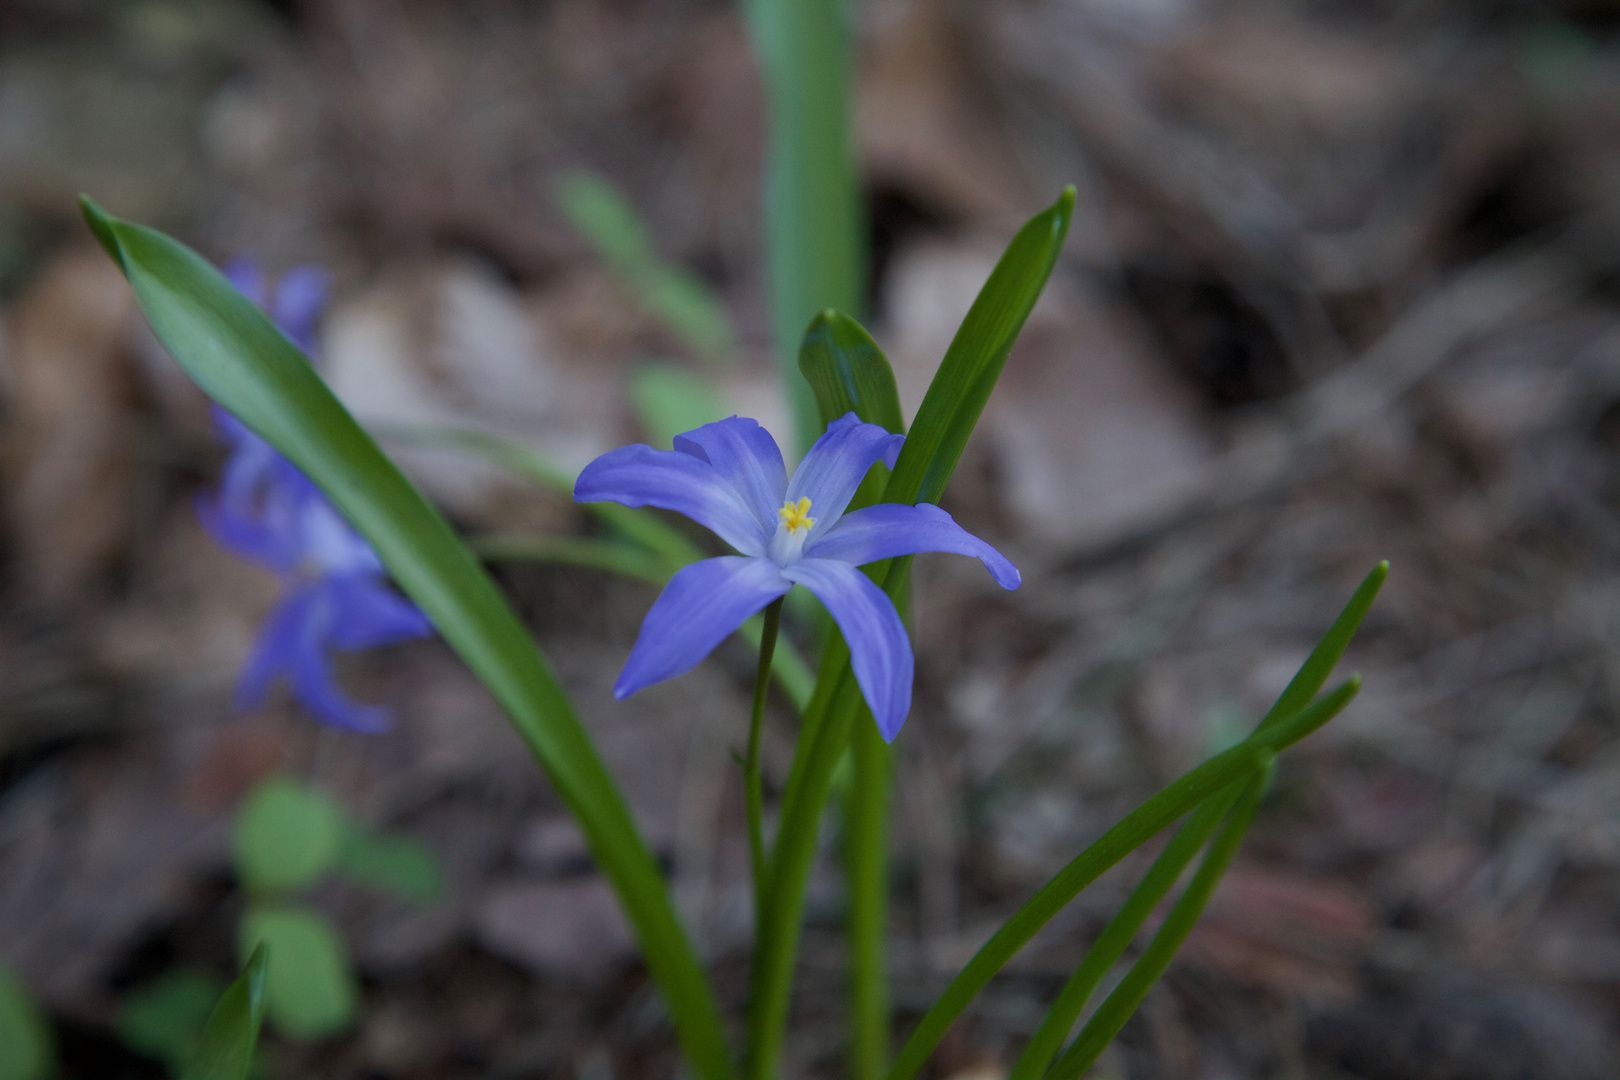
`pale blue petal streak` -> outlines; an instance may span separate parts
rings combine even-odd
[[[792,588],[782,571],[768,559],[726,555],[690,564],[674,575],[646,615],[635,645],[614,687],[614,696],[620,700],[646,687],[689,671],[750,616]]]
[[[903,436],[891,433],[879,425],[861,422],[853,411],[830,423],[800,463],[788,485],[785,500],[795,503],[801,497],[809,497],[812,503],[810,512],[816,523],[806,539],[807,545],[829,529],[843,512],[871,466],[888,457],[903,441]]]
[[[847,562],[808,558],[782,571],[784,577],[807,588],[824,604],[842,632],[850,648],[851,664],[857,681],[885,740],[893,742],[909,711],[913,678],[913,656],[907,632],[891,600],[863,573]]]
[[[432,624],[417,606],[392,589],[381,575],[358,573],[330,576],[325,580],[337,613],[330,635],[331,647],[346,651],[359,651],[428,636],[433,632]]]
[[[961,528],[947,512],[932,504],[907,505],[892,503],[880,503],[853,511],[839,519],[822,537],[805,545],[805,558],[831,559],[861,565],[887,558],[927,552],[955,553],[979,558],[1001,587],[1015,590],[1021,582],[1020,572],[992,546]]]
[[[734,416],[679,435],[674,440],[674,449],[709,462],[719,476],[731,485],[754,515],[767,537],[777,528],[777,512],[784,503],[787,477],[781,453],[772,436],[754,420]]]
[[[688,453],[656,450],[642,443],[609,451],[586,466],[575,483],[576,502],[611,501],[632,507],[651,506],[678,512],[707,527],[740,552],[753,556],[763,556],[768,535],[741,495],[710,463]]]

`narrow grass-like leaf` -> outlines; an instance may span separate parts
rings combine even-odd
[[[1041,1025],[1020,1056],[1008,1080],[1039,1080],[1059,1051],[1098,983],[1121,957],[1148,918],[1225,817],[1242,790],[1242,781],[1237,781],[1199,806],[1155,861],[1136,888],[1091,946],[1076,972],[1065,985]]]
[[[516,560],[599,569],[659,585],[666,583],[671,575],[666,560],[642,547],[609,540],[514,533],[495,533],[472,538],[467,543],[481,559],[494,562]]]
[[[841,0],[749,0],[746,7],[766,89],[770,119],[766,169],[766,233],[772,322],[782,378],[795,422],[799,449],[802,453],[822,430],[812,394],[794,366],[802,331],[816,313],[828,307],[858,313],[864,302],[864,238],[854,150],[850,135],[850,29]]]
[[[265,990],[269,957],[268,949],[262,945],[253,950],[241,974],[222,995],[207,1021],[199,1050],[181,1080],[247,1080],[253,1065],[254,1054],[266,1007]]]
[[[1259,773],[1247,782],[1219,837],[1215,841],[1200,868],[1138,961],[1085,1025],[1074,1043],[1047,1074],[1049,1080],[1076,1080],[1089,1068],[1120,1030],[1167,967],[1197,921],[1235,855],[1257,811],[1273,762],[1270,758],[1262,760]]]
[[[1035,1080],[1045,1072],[1096,986],[1129,945],[1149,915],[1168,891],[1240,794],[1240,782],[1201,805],[1166,848],[1088,952],[1021,1055],[1008,1080]],[[1324,684],[1372,604],[1389,570],[1388,562],[1381,562],[1368,575],[1257,728],[1257,733],[1304,708]]]
[[[563,175],[556,184],[557,203],[574,226],[590,241],[644,308],[659,318],[701,358],[720,359],[732,352],[734,336],[728,316],[709,288],[691,272],[662,260],[656,253],[645,226],[629,203],[607,180],[591,172],[577,171]]]
[[[267,440],[322,487],[376,550],[394,577],[496,697],[581,825],[591,849],[620,898],[667,1003],[688,1059],[699,1076],[721,1080],[733,1072],[714,997],[671,904],[665,884],[621,796],[565,696],[528,634],[471,553],[440,515],[378,450],[292,344],[214,268],[190,249],[157,231],[115,219],[84,198],[85,217],[126,275],[155,333],[204,391]]]
[[[921,405],[897,464],[884,500],[896,502],[937,502],[997,381],[1015,341],[1053,269],[1072,220],[1075,192],[1073,187],[1066,188],[1055,204],[1026,223],[1009,245],[971,307],[947,351]]]
[[[1193,769],[1145,801],[1080,854],[1032,897],[994,934],[950,984],[918,1024],[890,1070],[889,1080],[908,1080],[913,1077],[949,1027],[985,985],[1034,934],[1096,878],[1163,829],[1274,754],[1314,732],[1342,710],[1359,691],[1360,679],[1353,677],[1303,711],[1277,723]]]
[[[781,825],[771,862],[772,875],[765,914],[758,932],[751,983],[749,1043],[744,1069],[751,1080],[765,1080],[773,1073],[785,1028],[808,875],[835,766],[846,748],[854,724],[873,722],[849,671],[847,646],[834,634],[824,655],[815,697],[806,712],[782,804]],[[1020,230],[985,284],[940,365],[881,499],[900,503],[937,502],[1021,328],[1054,265],[1072,217],[1074,194],[1072,187]],[[911,562],[909,556],[865,568],[903,612]],[[755,0],[756,22],[764,10],[774,18],[802,5]],[[838,406],[839,379],[819,379],[830,406]],[[845,347],[851,358],[865,353]]]

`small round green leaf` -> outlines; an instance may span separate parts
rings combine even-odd
[[[436,902],[444,893],[444,876],[438,859],[426,845],[412,837],[395,834],[368,834],[355,831],[350,835],[342,851],[340,870],[344,875],[357,883],[389,893],[410,902],[425,905]]]
[[[167,972],[133,990],[125,997],[118,1010],[117,1031],[123,1042],[138,1053],[164,1061],[177,1075],[195,1056],[201,1044],[203,1030],[223,989],[219,981],[206,973],[191,969],[179,968]]]
[[[326,795],[283,777],[273,777],[260,784],[246,799],[237,818],[232,844],[238,873],[247,889],[260,892],[293,890],[310,886],[335,865],[343,839],[344,815]]]
[[[241,922],[239,946],[244,956],[263,943],[274,959],[267,972],[265,998],[269,1020],[281,1035],[297,1041],[312,1041],[339,1033],[353,1021],[358,1005],[358,985],[339,935],[328,919],[313,911],[296,907],[268,906],[250,909]]]

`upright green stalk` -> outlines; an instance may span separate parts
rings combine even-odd
[[[749,0],[748,13],[765,84],[770,113],[766,174],[765,215],[772,321],[782,379],[789,396],[801,452],[822,430],[815,400],[797,369],[798,347],[805,328],[817,311],[831,307],[858,317],[864,305],[864,241],[855,156],[850,137],[850,35],[839,0]]]
[[[753,697],[746,759],[744,768],[746,812],[750,843],[751,865],[755,896],[755,917],[757,926],[764,909],[765,886],[768,870],[763,838],[763,798],[760,759],[761,731],[773,656],[778,635],[783,599],[779,598],[766,606],[759,650],[759,663]]]
[[[887,874],[890,750],[869,714],[857,717],[851,743],[855,779],[847,801],[844,836],[846,873],[848,878],[851,1033],[849,1072],[851,1080],[881,1080],[888,1066],[890,1028],[886,954]]]

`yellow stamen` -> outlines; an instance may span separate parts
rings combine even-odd
[[[778,512],[790,535],[802,530],[807,531],[815,525],[815,519],[808,516],[812,503],[810,497],[801,497],[796,504],[789,499]]]

